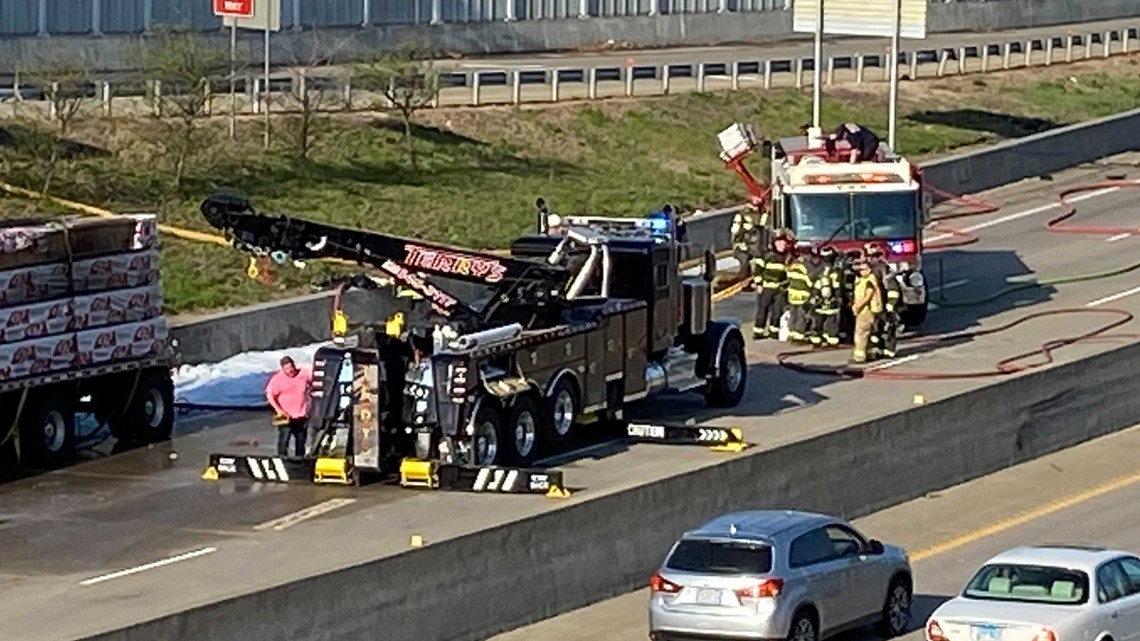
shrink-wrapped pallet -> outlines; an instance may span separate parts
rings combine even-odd
[[[141,287],[95,293],[77,297],[72,301],[69,329],[78,330],[102,327],[107,325],[138,322],[154,318],[162,314],[163,297],[160,285],[152,284]]]
[[[62,263],[70,259],[80,259],[109,254],[140,251],[156,248],[158,239],[156,218],[152,213],[109,218],[77,217],[7,221],[0,226],[0,271],[49,263]]]
[[[44,264],[0,271],[0,307],[6,307],[50,300],[69,295],[67,264]]]
[[[116,361],[139,359],[158,354],[164,349],[168,336],[168,328],[164,317],[159,317],[142,322],[114,325],[102,328],[81,331],[76,334],[76,364],[80,366],[88,366],[105,364]]]
[[[31,303],[12,307],[0,308],[0,343],[12,343],[28,339],[60,334],[73,329],[73,310],[71,298],[37,303]]]
[[[72,281],[75,292],[92,292],[113,289],[138,287],[157,283],[159,279],[159,257],[157,249],[140,252],[111,255],[75,261],[72,270]]]
[[[77,353],[76,335],[71,333],[61,335],[29,339],[20,342],[0,345],[0,380],[7,380],[68,370],[74,367]]]

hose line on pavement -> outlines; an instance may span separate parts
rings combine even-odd
[[[1108,333],[1132,321],[1135,316],[1127,310],[1083,307],[1048,310],[1028,314],[994,328],[902,340],[901,344],[931,349],[943,344],[953,344],[1010,330],[1025,323],[1047,317],[1077,314],[1111,316],[1115,319],[1095,329],[1072,336],[1054,339],[1046,342],[1036,349],[999,360],[991,369],[960,372],[916,371],[889,371],[873,367],[811,365],[790,360],[798,356],[844,348],[839,346],[782,352],[775,357],[781,366],[803,373],[831,375],[847,378],[867,378],[897,380],[937,380],[982,378],[1008,375],[1046,366],[1054,362],[1053,355],[1058,349],[1078,343],[1099,342],[1124,339],[1133,340],[1140,339],[1140,334]],[[1059,226],[1063,222],[1072,218],[1077,214],[1076,206],[1068,199],[1076,194],[1097,191],[1107,192],[1119,189],[1140,187],[1140,180],[1109,180],[1084,185],[1063,191],[1059,195],[1062,213],[1045,224],[1045,230],[1056,233],[1122,236],[1140,233],[1140,227],[1127,228],[1094,226]],[[1140,270],[1140,262],[1134,262],[1119,268],[1086,274],[1054,277],[1014,283],[992,294],[975,299],[953,301],[940,295],[929,300],[942,308],[961,308],[981,306],[1018,292],[1046,286],[1070,284],[1110,278]]]

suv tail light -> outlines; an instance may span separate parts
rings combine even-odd
[[[948,641],[948,640],[937,621],[932,618],[927,623],[925,632],[926,640],[929,641]]]
[[[659,574],[654,574],[651,578],[649,583],[652,592],[676,593],[681,591],[682,587],[679,585],[665,579]]]
[[[1058,641],[1055,631],[1047,626],[1040,629],[1034,638],[1034,641]]]
[[[780,592],[784,582],[780,579],[768,579],[757,585],[747,588],[736,590],[735,592],[738,597],[749,598],[775,598]],[[1048,640],[1038,640],[1041,641],[1050,641]]]

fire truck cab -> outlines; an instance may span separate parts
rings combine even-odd
[[[854,163],[849,162],[850,150],[842,140],[829,150],[823,138],[805,135],[784,138],[767,145],[770,154],[772,223],[775,227],[791,229],[799,246],[829,245],[841,252],[852,254],[861,251],[867,242],[880,245],[901,288],[903,307],[900,311],[903,326],[915,328],[924,321],[928,306],[926,285],[922,270],[923,230],[929,219],[930,200],[924,194],[920,170],[881,142],[877,159]]]

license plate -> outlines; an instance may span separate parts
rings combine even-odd
[[[976,625],[972,627],[972,637],[973,641],[1000,641],[1002,637],[1002,632],[1000,628],[994,625]]]
[[[710,605],[720,605],[721,601],[721,590],[717,589],[700,589],[697,595],[697,601],[699,604]]]

